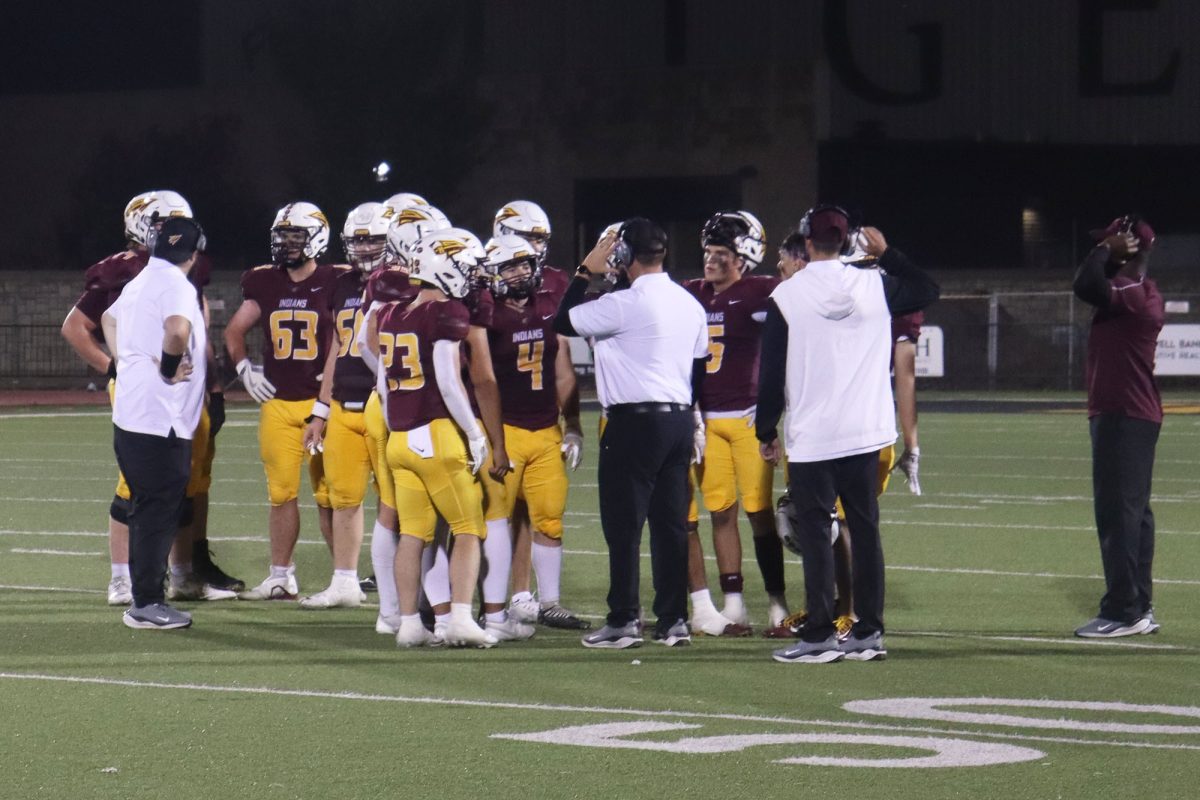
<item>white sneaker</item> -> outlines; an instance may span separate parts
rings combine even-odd
[[[282,578],[269,577],[257,586],[238,594],[239,600],[295,600],[299,594],[298,585],[294,575],[290,574]]]
[[[396,636],[400,625],[400,616],[389,616],[378,614],[375,624],[375,630],[376,634]]]
[[[509,617],[521,623],[533,623],[537,622],[541,608],[539,603],[530,593],[519,599],[515,595],[510,601],[508,612]]]
[[[354,608],[359,607],[366,597],[359,588],[357,580],[340,579],[335,577],[327,588],[311,596],[301,598],[299,604],[302,609],[325,609],[339,607]]]
[[[780,599],[772,596],[769,600],[768,616],[769,620],[768,628],[773,628],[781,626],[784,620],[789,614],[788,606]]]
[[[708,609],[694,609],[690,622],[692,631],[698,635],[715,636],[724,636],[727,630],[736,629],[738,626],[714,608]]]
[[[108,585],[107,596],[107,604],[110,606],[128,606],[133,602],[131,581],[129,577],[119,576],[112,579]]]
[[[536,629],[533,625],[520,622],[510,616],[503,622],[486,621],[485,631],[493,636],[498,641],[514,641],[530,639],[534,634]]]
[[[496,636],[480,627],[473,620],[459,621],[452,620],[446,625],[445,639],[446,643],[451,646],[490,648],[496,645],[499,641]]]
[[[434,636],[424,626],[419,619],[401,621],[395,636],[397,646],[403,648],[424,646],[433,644]]]

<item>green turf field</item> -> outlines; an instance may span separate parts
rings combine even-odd
[[[911,497],[898,479],[881,502],[888,577],[887,662],[789,666],[771,661],[769,641],[697,639],[691,648],[589,652],[568,632],[541,630],[533,641],[482,651],[400,651],[373,630],[374,608],[305,613],[289,602],[193,604],[194,629],[167,633],[130,631],[103,599],[108,577],[105,519],[114,476],[110,423],[102,411],[29,409],[0,415],[0,754],[0,798],[621,798],[627,797],[752,798],[1192,798],[1200,771],[1200,485],[1196,476],[1200,416],[1169,416],[1159,446],[1155,485],[1158,536],[1156,608],[1162,634],[1095,644],[1072,638],[1071,630],[1092,615],[1103,585],[1090,510],[1090,466],[1086,422],[1081,414],[922,414],[922,498]],[[210,533],[219,564],[253,584],[266,575],[265,486],[257,455],[253,410],[235,407],[218,442]],[[564,601],[598,620],[603,612],[607,562],[597,514],[594,449],[589,449],[572,491],[566,534]],[[308,500],[297,561],[301,591],[323,589],[331,566]],[[744,520],[748,604],[761,627],[765,606]],[[792,559],[788,573],[791,603],[802,603],[801,567]]]

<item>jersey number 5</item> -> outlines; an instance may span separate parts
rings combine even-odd
[[[340,358],[348,355],[355,358],[361,357],[357,336],[360,327],[364,317],[362,309],[344,309],[339,311],[336,318],[338,335],[340,344],[338,356]]]
[[[269,318],[269,328],[273,345],[274,356],[275,360],[289,360],[308,361],[317,359],[319,354],[318,337],[319,315],[317,311],[298,309],[282,309],[272,312]],[[295,326],[284,323],[298,323]],[[298,335],[299,345],[295,342]]]
[[[708,351],[710,356],[706,366],[706,373],[710,374],[718,372],[721,367],[725,344],[716,340],[724,335],[724,325],[708,325],[709,344]]]

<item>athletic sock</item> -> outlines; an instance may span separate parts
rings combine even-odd
[[[445,550],[438,546],[432,565],[424,576],[423,587],[427,598],[431,606],[436,606],[450,602],[451,594],[448,557]]]
[[[763,578],[765,590],[768,595],[782,595],[785,589],[784,576],[784,560],[782,543],[777,536],[758,536],[753,538],[756,559]]]
[[[270,578],[277,579],[286,579],[291,574],[295,574],[289,570],[294,570],[294,567],[289,568],[288,564],[282,566],[272,564],[270,568]]]
[[[507,613],[504,609],[494,612],[488,612],[485,614],[485,618],[488,623],[504,623],[507,619]]]
[[[484,603],[504,604],[508,592],[512,555],[512,542],[508,519],[499,519],[486,521],[487,535],[483,543],[483,553],[487,563],[487,569],[483,581],[482,595]]]
[[[335,569],[333,575],[335,580],[339,579],[351,581],[357,584],[358,580],[358,574],[356,569]]]
[[[451,622],[456,622],[460,624],[476,624],[472,612],[472,605],[469,603],[452,603],[449,617]]]
[[[131,576],[129,564],[127,563],[111,563],[111,579],[124,578],[130,578]]]
[[[710,611],[715,614],[718,613],[712,600],[710,591],[707,587],[690,593],[690,597],[693,607],[693,615],[697,615],[701,612]]]
[[[538,594],[543,608],[555,605],[559,601],[560,591],[560,580],[562,565],[562,547],[548,546],[534,542],[532,546],[532,565],[537,580]]]
[[[371,559],[375,574],[379,605],[379,615],[386,617],[399,615],[398,593],[395,581],[394,567],[395,557],[398,546],[397,535],[376,520],[373,531],[371,545]]]

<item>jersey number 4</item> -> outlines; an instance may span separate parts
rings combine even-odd
[[[544,341],[521,343],[518,347],[517,360],[517,371],[530,373],[532,391],[539,391],[543,389],[543,369]]]
[[[281,309],[272,312],[269,318],[269,328],[273,345],[274,356],[275,360],[289,360],[308,361],[317,359],[319,354],[318,336],[319,316],[318,311],[298,309]]]
[[[417,336],[411,333],[395,334],[379,332],[380,357],[385,368],[388,372],[387,386],[389,391],[410,391],[422,388],[425,384],[425,378],[419,356],[419,341]],[[398,355],[399,361],[397,367],[408,375],[392,375],[393,365]]]

